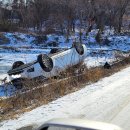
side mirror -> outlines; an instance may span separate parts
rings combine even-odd
[[[122,129],[115,125],[105,123],[93,121],[80,119],[55,119],[51,120],[42,125],[38,130],[122,130]]]

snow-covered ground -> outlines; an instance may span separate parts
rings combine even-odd
[[[72,44],[75,40],[78,41],[79,39],[79,32],[77,29],[75,35],[70,36],[67,42],[65,36],[61,35],[57,35],[53,34],[49,35],[46,36],[46,41],[43,40],[43,43],[37,44],[36,43],[36,37],[32,35],[29,35],[21,33],[3,33],[4,37],[8,39],[7,43],[3,44],[0,45],[0,81],[6,77],[7,75],[6,76],[7,71],[11,68],[12,64],[16,61],[22,61],[25,63],[29,63],[29,62],[37,59],[37,55],[41,53],[47,53],[47,55],[50,51],[50,49],[41,49],[45,47],[50,47],[50,43],[57,42],[58,44],[57,46],[61,48],[67,47],[68,48],[72,46]],[[95,35],[97,34],[98,30],[92,30],[87,37],[83,31],[83,33],[82,40],[83,38],[83,43],[87,46],[88,50],[87,52],[87,56],[84,62],[87,66],[88,68],[97,66],[102,65],[104,65],[106,61],[110,63],[117,60],[116,57],[116,52],[114,51],[108,51],[110,50],[119,49],[117,50],[128,52],[130,51],[130,37],[128,36],[114,36],[113,34],[113,30],[111,30],[111,32],[108,28],[104,33],[104,34],[103,38],[107,36],[110,41],[109,45],[103,44],[97,44],[95,40]],[[0,96],[4,96],[4,92],[2,87],[0,87]],[[102,50],[106,50],[107,51],[102,51]]]
[[[62,48],[63,47],[67,47],[67,48],[71,47],[73,42],[75,41],[79,41],[79,32],[77,29],[74,35],[73,33],[72,37],[71,35],[67,41],[66,38],[64,35],[57,35],[55,34],[47,35],[46,38],[42,39],[42,42],[40,43],[36,43],[40,40],[37,41],[37,37],[36,36],[20,33],[3,33],[3,37],[4,37],[9,40],[6,40],[6,43],[2,44],[0,44],[0,66],[6,65],[7,67],[7,71],[14,61],[21,60],[27,63],[37,58],[36,57],[36,56],[41,53],[47,53],[51,50],[49,49],[41,49],[45,47],[50,47],[57,46]],[[106,51],[104,55],[98,55],[92,56],[91,53],[94,50],[92,49],[105,50],[110,50],[117,49],[121,51],[124,51],[129,52],[130,50],[130,37],[128,36],[116,36],[111,34],[113,34],[113,30],[106,29],[108,30],[105,30],[103,37],[109,37],[107,38],[111,41],[110,42],[107,46],[107,44],[97,44],[95,38],[98,31],[99,30],[92,30],[87,37],[85,34],[85,32],[83,32],[82,41],[87,47],[89,50],[87,55],[91,57],[90,58],[94,59],[94,62],[98,61],[96,60],[98,59],[100,63],[100,57],[102,62],[103,56],[105,60],[110,60],[114,58],[114,53],[107,51],[109,52]],[[56,43],[57,43],[57,45],[53,45]],[[0,72],[1,70],[3,71],[0,67]],[[90,63],[87,64],[90,65]],[[91,64],[92,66],[94,65],[92,64]]]
[[[129,67],[109,77],[107,77],[91,85],[89,85],[79,91],[73,93],[65,96],[57,100],[52,102],[47,105],[44,105],[24,114],[13,120],[8,120],[0,123],[0,130],[15,130],[24,126],[30,125],[34,124],[38,126],[42,124],[46,121],[53,118],[81,118],[106,122],[115,124],[121,127],[125,130],[129,130],[130,128],[130,114],[129,116],[130,110],[130,67]]]

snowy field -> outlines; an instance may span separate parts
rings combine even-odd
[[[56,42],[60,43],[57,46],[61,48],[68,48],[72,46],[73,41],[78,41],[79,39],[79,34],[78,30],[77,30],[74,36],[70,36],[67,42],[65,36],[52,34],[53,35],[47,35],[46,41],[45,41],[41,44],[35,44],[35,37],[30,35],[19,33],[4,33],[4,36],[8,39],[9,43],[4,44],[0,45],[0,84],[2,84],[1,80],[5,78],[7,75],[7,71],[11,69],[12,64],[16,61],[23,61],[24,63],[28,63],[37,59],[37,55],[44,53],[48,54],[49,53],[51,49],[45,49],[45,47],[50,47],[50,43]],[[104,62],[108,62],[111,64],[113,62],[117,60],[116,57],[117,53],[115,50],[126,52],[128,53],[130,50],[130,37],[128,36],[114,36],[112,31],[108,30],[105,31],[103,36],[105,39],[106,35],[110,41],[109,45],[101,44],[101,45],[96,43],[95,36],[97,34],[97,30],[92,30],[92,33],[91,31],[87,37],[84,33],[82,37],[83,41],[83,42],[87,47],[88,50],[86,56],[87,54],[86,60],[85,58],[84,62],[88,68],[102,65],[102,66],[106,63]],[[5,96],[4,92],[4,88],[0,86],[0,97],[1,97]],[[124,56],[128,56],[130,54],[123,54]],[[122,55],[119,51],[117,55]]]
[[[33,36],[25,34],[19,33],[3,33],[4,37],[8,39],[6,44],[0,44],[0,74],[5,73],[7,72],[15,61],[20,60],[26,63],[27,63],[36,59],[37,58],[36,56],[41,53],[49,53],[50,49],[41,49],[46,47],[48,47],[46,48],[53,47],[52,43],[55,42],[59,44],[55,45],[61,48],[67,48],[71,47],[73,42],[75,41],[79,41],[79,34],[78,29],[75,34],[76,35],[70,36],[68,40],[66,40],[65,36],[52,34],[53,35],[47,35],[46,37],[46,41],[43,40],[42,43],[38,44],[36,44],[36,38]],[[98,64],[102,65],[102,61],[104,63],[107,61],[115,60],[114,52],[109,51],[103,52],[105,54],[100,54],[99,56],[100,50],[117,50],[125,52],[129,52],[130,50],[130,37],[128,36],[116,36],[112,35],[113,33],[113,31],[107,30],[104,32],[103,38],[108,37],[110,43],[107,45],[103,43],[101,45],[96,43],[95,37],[97,33],[97,30],[92,30],[92,33],[91,31],[87,37],[83,32],[82,40],[84,45],[85,44],[87,46],[88,50],[87,56],[88,60],[88,67],[94,66],[95,65],[92,63],[98,62],[100,63],[96,63],[95,66],[100,65]],[[97,50],[97,55],[92,55],[91,53],[95,50]]]
[[[62,35],[54,35],[56,34],[47,35],[46,38],[42,39],[42,41],[37,40],[37,37],[30,35],[19,33],[4,33],[3,36],[8,39],[4,44],[0,44],[0,65],[4,64],[3,63],[8,66],[9,65],[11,66],[14,61],[19,60],[25,61],[25,63],[33,60],[33,58],[36,58],[36,55],[42,53],[47,53],[51,50],[49,49],[42,49],[45,48],[54,47],[67,48],[71,47],[73,42],[77,41],[78,43],[79,39],[79,34],[78,30],[76,30],[75,35],[70,36],[68,40],[66,40],[66,37]],[[113,30],[109,30],[109,29],[103,32],[105,33],[101,36],[105,39],[106,37],[109,39],[110,43],[104,44],[106,43],[98,44],[97,45],[95,38],[98,31],[99,30],[92,30],[87,37],[85,34],[85,32],[83,32],[82,40],[83,44],[85,44],[89,50],[88,53],[96,49],[100,51],[101,50],[113,50],[115,49],[126,52],[130,51],[130,37],[128,36],[115,36]],[[108,57],[105,53],[104,57],[105,57],[109,58]],[[110,55],[110,52],[108,52],[108,55]],[[39,42],[37,41],[42,42],[40,43],[36,43]]]
[[[53,118],[80,118],[92,120],[101,121],[115,124],[121,127],[125,130],[129,130],[130,126],[130,114],[129,116],[130,110],[130,79],[129,81],[130,75],[130,67],[129,67],[109,77],[103,79],[98,82],[91,85],[89,85],[79,91],[73,93],[63,97],[46,105],[44,105],[24,114],[13,120],[8,120],[0,123],[0,130],[15,130],[24,126],[33,125],[39,126],[45,122],[46,121]]]

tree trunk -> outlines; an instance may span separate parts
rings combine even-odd
[[[122,14],[119,18],[117,31],[119,34],[121,32],[122,22],[123,17]]]

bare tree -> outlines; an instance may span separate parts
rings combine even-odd
[[[120,33],[121,32],[122,22],[124,13],[125,15],[126,9],[130,1],[128,0],[118,0],[116,1],[117,5],[118,12],[117,15],[117,24],[116,22],[117,26],[117,32]]]
[[[80,40],[81,42],[82,33],[81,29],[83,28],[87,30],[86,26],[90,26],[89,27],[88,31],[91,31],[93,24],[97,23],[97,28],[103,31],[105,25],[107,25],[115,28],[117,32],[121,31],[123,17],[126,11],[127,5],[128,5],[130,0],[112,0],[114,1],[108,0],[52,0],[26,0],[26,4],[24,0],[12,0],[12,10],[9,12],[14,12],[10,14],[11,16],[7,15],[7,11],[6,11],[1,8],[0,9],[1,10],[0,15],[0,19],[6,19],[10,18],[14,15],[18,14],[17,15],[20,20],[20,22],[19,27],[26,28],[32,28],[32,27],[37,30],[42,31],[43,28],[51,28],[58,29],[60,28],[61,32],[66,34],[68,40],[69,35],[75,31],[76,23],[77,19],[81,23],[79,24],[80,36]]]

